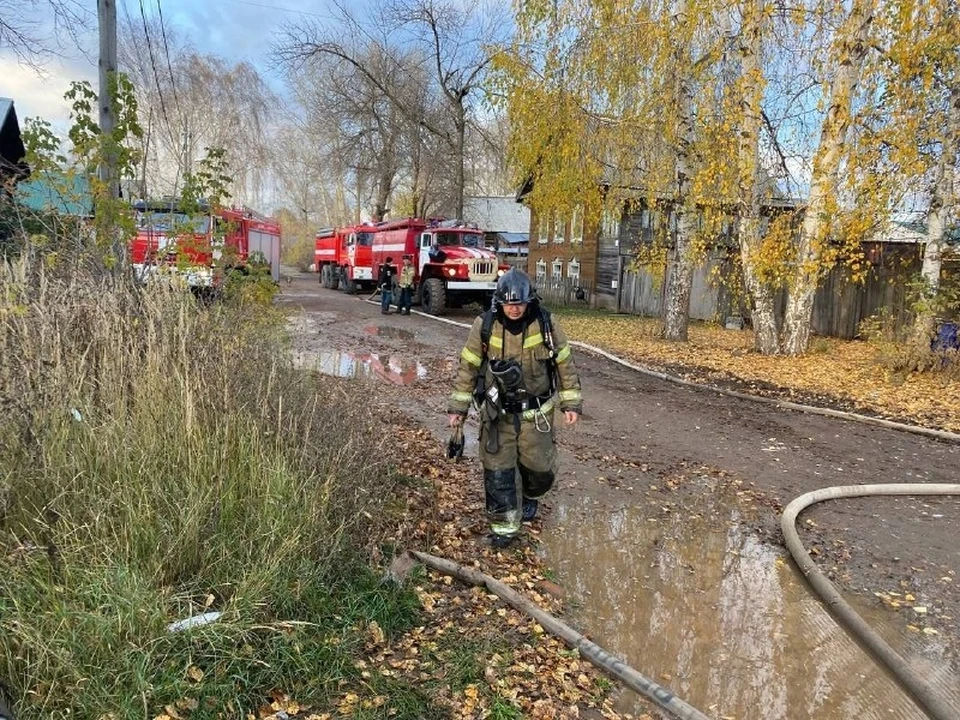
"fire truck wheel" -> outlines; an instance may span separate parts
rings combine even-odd
[[[339,288],[340,282],[340,277],[339,270],[336,266],[328,265],[329,273],[328,277],[329,279],[329,283],[328,287],[331,289],[336,290]]]
[[[358,289],[358,283],[354,280],[344,277],[340,277],[340,283],[345,293],[349,295],[353,295],[357,293]]]
[[[428,313],[434,315],[442,315],[446,309],[446,291],[442,280],[435,278],[430,278],[423,283],[422,296],[422,307]]]
[[[320,267],[319,277],[319,281],[322,287],[326,288],[330,288],[329,279],[329,265],[324,265]]]

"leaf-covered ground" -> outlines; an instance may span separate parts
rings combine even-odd
[[[688,343],[669,342],[658,337],[658,321],[631,316],[572,311],[560,314],[562,324],[570,338],[601,348],[642,365],[700,382],[732,387],[756,394],[779,397],[821,406],[854,411],[956,432],[960,431],[960,395],[954,373],[895,373],[879,361],[877,349],[865,342],[815,337],[808,355],[797,357],[773,357],[760,355],[753,348],[753,333],[749,330],[727,330],[715,325],[691,324]]]
[[[366,628],[367,644],[355,663],[363,682],[344,685],[340,694],[328,707],[310,707],[279,690],[258,712],[260,720],[315,720],[393,718],[521,719],[632,718],[613,709],[609,693],[614,684],[531,619],[514,610],[483,588],[469,587],[449,577],[415,567],[404,582],[412,583],[422,606],[422,624],[391,640],[375,622]],[[503,581],[558,617],[563,613],[562,590],[547,578],[536,548],[540,522],[525,526],[523,542],[513,549],[498,552],[485,543],[486,525],[479,467],[476,462],[446,460],[440,443],[427,430],[392,427],[389,452],[409,479],[406,517],[389,543],[392,547],[422,549],[475,568]],[[378,558],[386,568],[390,557]],[[655,715],[641,715],[640,720],[651,720]]]

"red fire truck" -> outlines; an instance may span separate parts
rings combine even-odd
[[[218,287],[225,270],[244,269],[252,265],[269,266],[273,280],[279,281],[281,231],[276,222],[246,208],[201,209],[200,214],[186,214],[174,202],[135,202],[137,232],[130,244],[130,258],[137,278],[144,281],[160,269],[181,276],[189,287],[200,289]]]
[[[317,269],[324,287],[340,287],[347,292],[374,288],[379,267],[389,256],[399,268],[403,254],[412,255],[416,274],[417,289],[415,301],[428,313],[440,315],[449,307],[459,307],[468,302],[488,303],[496,286],[497,280],[509,267],[499,265],[494,252],[483,247],[483,233],[474,226],[455,221],[407,218],[382,223],[321,231],[316,238]]]
[[[376,279],[376,271],[372,263],[372,252],[373,236],[376,226],[367,224],[320,230],[315,239],[315,263],[321,285],[326,288],[335,289],[339,288],[349,294],[353,294],[362,289],[372,288]]]

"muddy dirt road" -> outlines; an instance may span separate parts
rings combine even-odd
[[[741,718],[915,718],[923,715],[836,625],[811,596],[782,550],[778,525],[780,507],[805,491],[826,486],[884,482],[959,482],[960,446],[848,421],[801,414],[652,379],[597,357],[577,353],[586,405],[582,423],[558,430],[562,467],[557,489],[547,498],[539,550],[567,593],[572,621],[600,643],[711,715]],[[960,711],[960,498],[905,498],[838,501],[815,507],[801,517],[804,542],[854,605]],[[313,275],[292,275],[279,300],[293,310],[298,362],[328,374],[371,378],[376,393],[387,394],[415,421],[433,430],[439,442],[446,439],[444,407],[466,329],[422,316],[381,315],[379,305],[321,288]],[[453,311],[446,319],[469,324],[476,308]],[[476,425],[471,419],[467,453],[475,457]],[[626,711],[636,700],[625,693],[619,704]]]

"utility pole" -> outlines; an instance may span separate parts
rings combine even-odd
[[[117,22],[117,17],[115,0],[97,0],[100,49],[99,58],[99,124],[101,133],[102,153],[99,169],[99,178],[104,188],[102,198],[114,206],[120,195],[119,180],[117,169],[117,151],[113,139],[116,122]],[[101,207],[96,211],[100,214],[97,219],[98,231],[103,242],[109,242],[116,263],[115,268],[119,269],[126,266],[126,245],[114,222],[115,208]]]
[[[99,123],[102,137],[107,138],[112,136],[116,124],[115,101],[115,76],[117,69],[117,17],[115,0],[97,0],[100,49],[99,58]],[[106,184],[110,199],[119,198],[119,187],[116,164],[117,160],[115,150],[112,146],[112,142],[108,140],[106,144],[106,151],[100,165],[99,178]]]

